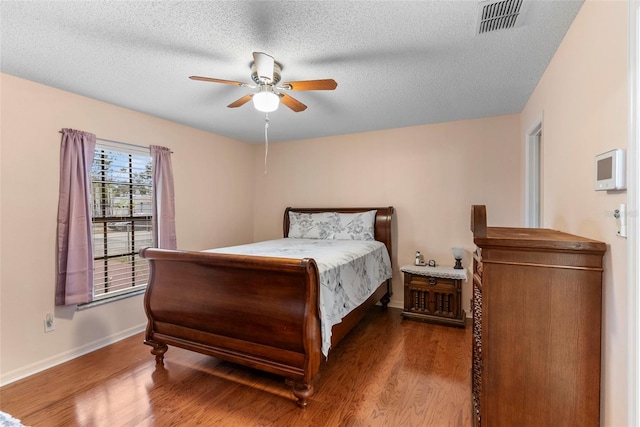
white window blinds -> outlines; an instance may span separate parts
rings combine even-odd
[[[147,285],[149,271],[147,261],[138,257],[138,251],[144,247],[152,246],[152,189],[151,158],[149,148],[98,139],[96,146],[91,172],[91,201],[94,259],[94,300],[117,296],[142,289]]]

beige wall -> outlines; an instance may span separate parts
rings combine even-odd
[[[146,323],[141,296],[78,312],[71,308],[54,308],[55,246],[59,169],[60,129],[66,127],[89,131],[100,137],[145,146],[153,144],[171,147],[175,179],[178,245],[186,250],[248,242],[253,238],[252,209],[253,203],[251,163],[252,147],[248,144],[197,130],[0,73],[1,103],[1,193],[0,358],[0,378],[3,383],[41,369],[141,330]],[[42,321],[46,312],[55,312],[56,331],[45,334]]]
[[[254,155],[255,191],[255,240],[282,237],[282,211],[288,206],[334,207],[339,206],[394,206],[396,210],[394,229],[395,233],[393,294],[391,306],[403,307],[402,276],[398,267],[414,261],[415,250],[420,250],[427,259],[434,259],[441,265],[453,265],[452,247],[459,246],[468,250],[463,264],[469,265],[473,248],[472,236],[469,230],[471,204],[486,204],[490,224],[518,226],[521,215],[520,206],[521,183],[519,115],[497,117],[315,139],[270,144],[266,175],[264,171],[264,146],[256,146]],[[471,281],[464,283],[463,306],[468,313]]]
[[[608,250],[605,257],[603,320],[602,426],[628,426],[628,396],[629,366],[627,341],[628,327],[633,318],[627,309],[626,240],[616,236],[616,225],[612,213],[620,204],[626,202],[626,192],[597,192],[593,190],[594,156],[614,148],[626,148],[628,127],[628,3],[624,1],[587,1],[583,6],[521,115],[522,131],[528,130],[541,114],[543,118],[543,226],[581,235],[607,242]]]

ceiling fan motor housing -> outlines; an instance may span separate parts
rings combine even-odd
[[[260,78],[257,68],[256,63],[252,61],[251,68],[251,77],[254,82],[259,85],[267,83],[274,85],[278,83],[281,79],[281,72],[282,68],[280,64],[274,61],[273,72],[273,78],[270,82],[268,78]]]

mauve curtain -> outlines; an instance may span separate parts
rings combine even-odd
[[[177,249],[177,245],[175,227],[175,204],[173,175],[171,161],[171,153],[169,148],[152,145],[150,148],[152,160],[153,188],[153,242],[155,247],[165,249]]]
[[[97,137],[93,134],[71,129],[62,129],[61,163],[58,217],[57,242],[57,273],[55,305],[69,305],[85,303],[92,300],[93,270],[92,225],[90,207],[90,173]]]

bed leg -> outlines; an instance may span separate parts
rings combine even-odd
[[[380,302],[385,310],[390,302],[390,298],[392,294],[392,287],[391,280],[387,280],[387,291],[384,296],[380,299]]]
[[[312,385],[305,383],[297,382],[293,382],[293,393],[297,399],[297,405],[301,408],[305,409],[308,403],[307,401],[314,393],[314,389]]]
[[[149,341],[145,340],[145,344],[152,346],[151,354],[155,356],[157,366],[158,365],[163,365],[164,355],[168,349],[168,347],[166,344],[160,343],[153,341]]]
[[[386,309],[387,308],[390,301],[390,298],[388,293],[386,293],[381,299],[380,301],[382,305],[382,307]]]

